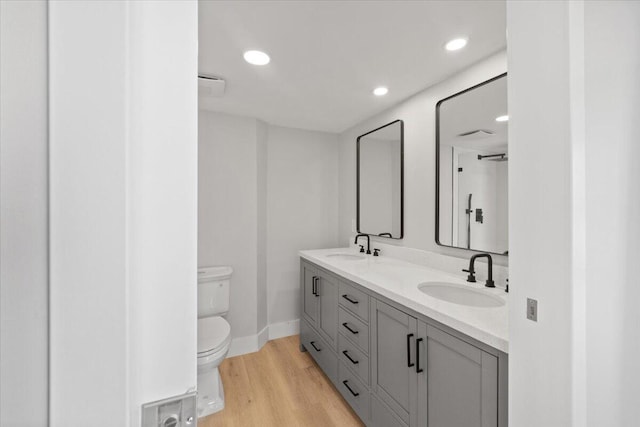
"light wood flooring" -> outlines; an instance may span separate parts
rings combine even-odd
[[[364,425],[312,359],[308,352],[299,352],[299,335],[268,341],[259,352],[225,359],[221,365],[220,370],[225,392],[225,409],[208,417],[198,420],[199,427],[249,427],[256,426],[265,427],[308,426],[329,427],[334,426],[347,427]]]

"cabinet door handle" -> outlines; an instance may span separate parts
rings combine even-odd
[[[353,360],[355,359],[351,358],[347,351],[348,350],[345,350],[341,352],[354,364],[358,364],[360,362],[357,360]]]
[[[353,334],[357,334],[360,332],[357,330],[355,330],[349,327],[348,324],[349,323],[344,322],[342,325],[349,331]]]
[[[348,295],[346,294],[341,296],[348,301],[353,304],[358,304],[358,301],[354,299],[353,299]]]
[[[310,345],[318,352],[322,351],[320,350],[322,349],[317,348],[314,341],[313,341],[309,343],[311,344]]]
[[[424,371],[424,369],[420,368],[420,344],[423,340],[423,338],[418,338],[416,341],[416,373],[420,373]]]
[[[351,394],[355,397],[359,396],[359,394],[358,392],[354,392],[348,384],[348,380],[344,380],[343,383],[347,389],[351,392]]]
[[[410,353],[410,348],[411,338],[415,335],[412,333],[407,335],[407,363],[408,367],[413,367],[415,364],[411,362],[411,356],[410,358],[411,351]]]
[[[319,277],[315,276],[313,277],[314,291],[314,295],[317,297],[319,297],[318,285]]]

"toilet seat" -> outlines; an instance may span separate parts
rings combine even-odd
[[[198,358],[207,357],[219,351],[227,348],[231,340],[230,333],[230,325],[225,319],[219,316],[215,316],[199,319],[198,320],[198,344],[197,346]]]

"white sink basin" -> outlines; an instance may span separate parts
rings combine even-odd
[[[445,282],[427,282],[417,285],[420,291],[432,297],[445,301],[462,305],[478,307],[499,307],[505,305],[505,301],[497,296],[457,284]]]
[[[350,253],[332,253],[334,254],[330,254],[326,255],[326,257],[340,260],[351,261],[361,260],[365,259],[365,256],[363,255],[354,254]]]

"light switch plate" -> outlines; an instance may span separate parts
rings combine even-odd
[[[537,321],[537,314],[538,310],[537,307],[538,301],[534,299],[528,298],[527,299],[527,318],[530,320],[538,322]]]
[[[142,427],[197,427],[197,398],[196,391],[184,394],[153,402],[147,403],[142,406]]]

